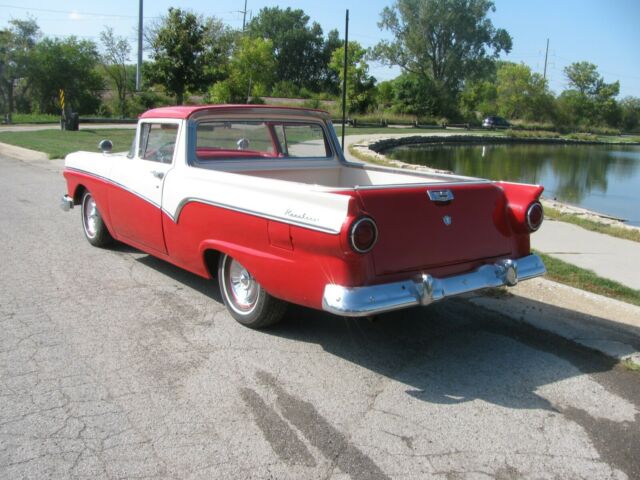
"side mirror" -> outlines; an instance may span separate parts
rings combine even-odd
[[[113,149],[113,145],[111,141],[107,139],[104,139],[99,142],[98,148],[104,153],[111,153],[112,149]]]

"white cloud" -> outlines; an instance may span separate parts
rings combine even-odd
[[[69,14],[68,18],[73,21],[83,20],[83,16],[76,10],[72,10]]]

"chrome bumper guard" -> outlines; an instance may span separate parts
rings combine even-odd
[[[441,299],[490,287],[513,286],[521,280],[526,280],[546,273],[546,269],[540,257],[536,255],[530,255],[516,260],[506,259],[491,265],[485,265],[472,272],[444,278],[436,278],[424,273],[419,281],[412,280],[360,287],[345,287],[333,284],[326,285],[323,297],[323,309],[334,314],[353,317],[368,316],[419,305],[425,306]]]
[[[74,203],[73,198],[67,195],[64,195],[61,199],[61,201],[60,206],[63,211],[68,211],[74,207]]]

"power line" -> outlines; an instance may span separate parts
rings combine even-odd
[[[59,13],[68,15],[73,13],[82,16],[112,17],[117,18],[138,18],[134,15],[110,14],[102,13],[88,12],[68,11],[51,9],[35,8],[31,8],[12,5],[6,5],[0,4],[0,7],[5,8],[10,8],[28,11],[42,12],[47,13]],[[160,18],[158,17],[147,17],[150,18]]]

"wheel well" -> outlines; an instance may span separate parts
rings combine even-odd
[[[74,205],[78,205],[81,204],[84,193],[87,189],[82,185],[78,185],[74,193],[73,200],[74,201]]]
[[[204,260],[206,268],[212,278],[217,277],[218,264],[220,256],[220,252],[216,250],[210,250],[212,249],[204,251]]]

